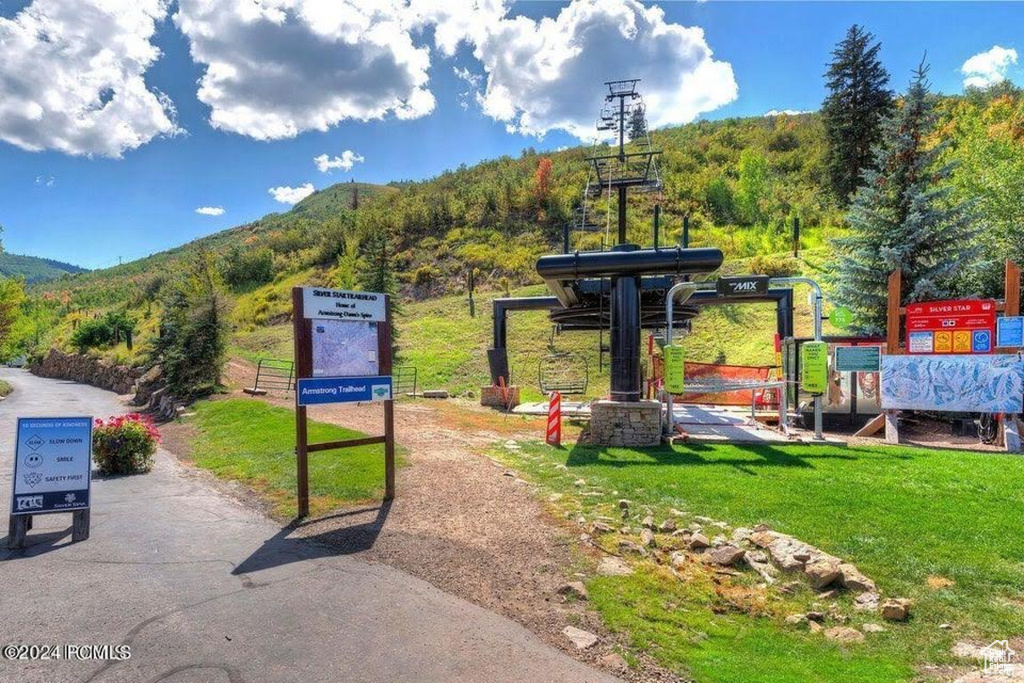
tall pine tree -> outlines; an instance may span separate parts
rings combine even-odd
[[[876,42],[873,35],[857,25],[853,25],[832,52],[833,58],[825,75],[829,92],[823,104],[822,111],[828,144],[826,162],[833,192],[842,204],[846,205],[860,184],[863,171],[873,166],[872,149],[880,140],[880,123],[892,108],[892,92],[887,88],[889,76],[879,60],[880,43]]]
[[[834,241],[838,261],[830,269],[835,300],[853,311],[855,329],[868,334],[884,334],[886,326],[887,283],[889,274],[898,267],[902,270],[901,304],[948,297],[959,270],[973,263],[978,255],[974,239],[978,232],[978,221],[971,204],[954,202],[950,196],[951,186],[946,182],[952,166],[936,164],[945,144],[930,146],[928,141],[936,120],[933,97],[929,93],[926,67],[923,63],[916,71],[902,104],[882,124],[883,141],[874,154],[874,169],[865,170],[864,182],[855,195],[848,214],[849,234]]]

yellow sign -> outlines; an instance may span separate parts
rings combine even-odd
[[[971,353],[972,348],[971,343],[971,331],[953,331],[953,353]]]
[[[953,346],[953,333],[949,331],[936,331],[934,334],[934,353],[951,353]]]
[[[684,390],[684,348],[680,345],[666,345],[663,349],[663,353],[665,370],[664,387],[667,392],[673,394],[681,394]]]
[[[802,389],[810,394],[824,394],[827,388],[828,372],[827,373],[828,355],[827,344],[823,342],[804,342],[800,348],[800,377]]]

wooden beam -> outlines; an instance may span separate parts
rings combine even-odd
[[[901,269],[896,269],[890,275],[888,279],[887,318],[887,353],[891,355],[900,355],[900,307],[902,282]]]
[[[368,445],[381,444],[385,443],[386,436],[372,436],[338,441],[308,444],[306,448],[308,453]]]
[[[857,437],[866,437],[874,435],[884,427],[886,422],[886,415],[882,413],[873,418],[853,435]]]

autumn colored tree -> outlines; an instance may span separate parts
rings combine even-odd
[[[534,179],[534,195],[537,205],[542,207],[546,204],[550,194],[551,188],[552,163],[549,157],[542,157],[539,161]]]

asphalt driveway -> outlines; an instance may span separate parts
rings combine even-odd
[[[131,658],[120,661],[0,661],[0,681],[146,681],[250,683],[268,681],[614,681],[549,646],[516,623],[443,592],[396,569],[333,554],[244,507],[193,476],[163,450],[153,471],[146,475],[93,480],[91,538],[81,543],[70,544],[70,514],[37,517],[25,550],[7,551],[6,539],[0,540],[0,644],[129,645]],[[90,415],[104,417],[126,411],[113,394],[80,384],[38,378],[20,370],[0,369],[0,377],[16,387],[14,394],[0,404],[0,501],[8,511],[17,416]]]

